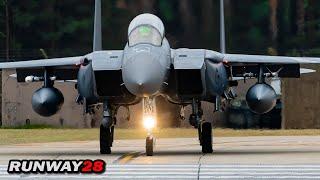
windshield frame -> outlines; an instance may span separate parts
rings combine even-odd
[[[163,42],[164,36],[162,36],[162,35],[157,28],[149,24],[141,24],[132,29],[129,35],[128,36],[128,46],[131,47],[135,46],[139,44],[149,44],[153,46],[160,47],[161,47]],[[147,26],[155,30],[155,31],[159,36],[160,38],[161,36],[161,41],[159,45],[154,44],[150,42],[141,42],[133,44],[130,44],[130,37],[135,30],[143,26]]]

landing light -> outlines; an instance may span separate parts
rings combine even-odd
[[[154,128],[156,124],[156,120],[154,116],[148,115],[144,117],[143,120],[143,124],[146,129],[150,130]]]

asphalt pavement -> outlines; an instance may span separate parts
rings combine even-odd
[[[181,138],[157,139],[154,154],[154,156],[146,156],[144,151],[145,145],[145,139],[133,140],[116,140],[112,149],[113,153],[110,155],[99,155],[99,141],[60,142],[48,143],[38,143],[24,144],[0,146],[0,178],[31,178],[45,176],[32,174],[24,175],[19,174],[14,176],[6,174],[6,169],[9,159],[102,159],[107,163],[106,172],[100,175],[50,175],[45,178],[69,178],[73,177],[84,178],[89,178],[93,177],[98,178],[117,178],[122,179],[126,178],[149,179],[169,178],[180,179],[201,179],[224,178],[238,179],[257,178],[305,179],[320,179],[320,136],[306,136],[274,137],[224,137],[214,138],[214,152],[211,154],[202,154],[200,146],[196,138]]]

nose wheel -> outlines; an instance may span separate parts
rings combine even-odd
[[[146,155],[149,156],[153,156],[153,152],[154,148],[155,140],[152,135],[150,135],[146,137]]]

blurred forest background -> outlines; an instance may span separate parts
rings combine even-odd
[[[44,49],[50,57],[56,57],[78,55],[82,55],[91,51],[92,45],[94,0],[69,0],[65,1],[55,0],[0,0],[0,59],[32,59],[41,57],[40,48]],[[320,56],[320,0],[225,0],[227,52],[232,53],[245,53],[281,55],[297,55]],[[219,0],[103,0],[103,34],[104,38],[103,45],[104,49],[122,49],[125,45],[127,38],[127,28],[130,21],[139,13],[148,12],[156,14],[164,21],[167,36],[172,48],[182,47],[214,49],[219,51]]]

